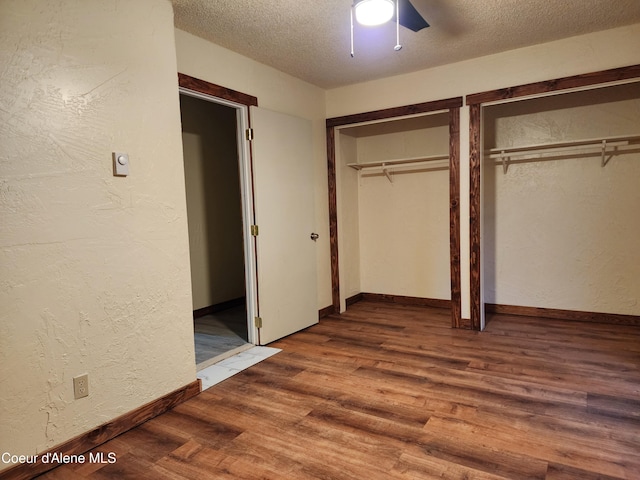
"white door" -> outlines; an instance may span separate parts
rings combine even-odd
[[[254,180],[255,222],[259,228],[257,239],[257,266],[259,315],[263,321],[259,334],[259,343],[263,345],[310,326],[318,322],[316,263],[316,244],[311,238],[315,225],[313,162],[311,121],[255,107],[251,107],[250,113],[254,136],[252,143]]]

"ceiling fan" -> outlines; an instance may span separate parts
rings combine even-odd
[[[415,8],[409,0],[398,0],[399,6],[399,24],[415,32],[430,26],[429,24]]]
[[[351,56],[354,57],[353,37],[354,15],[357,22],[366,26],[375,26],[383,24],[392,19],[395,13],[396,21],[396,45],[393,50],[399,51],[402,47],[399,40],[399,26],[401,25],[415,32],[427,27],[430,25],[415,8],[409,0],[355,0],[351,9]]]

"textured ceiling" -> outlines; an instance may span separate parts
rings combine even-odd
[[[413,4],[432,26],[417,33],[400,27],[401,51],[395,52],[395,24],[390,23],[379,27],[355,27],[355,58],[350,57],[350,0],[173,0],[176,27],[323,88],[331,88],[414,71],[544,42],[640,22],[640,0],[412,0]]]

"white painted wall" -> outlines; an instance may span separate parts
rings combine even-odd
[[[640,64],[640,23],[629,26],[570,38],[416,72],[334,89],[326,91],[326,112],[328,118],[380,109],[454,97],[522,84],[636,64]],[[469,258],[469,185],[468,108],[461,108],[461,244],[462,316],[467,319],[470,315],[469,263],[464,260]]]
[[[172,9],[169,0],[5,0],[0,3],[0,211],[0,272],[0,452],[31,455],[52,447],[195,380],[187,231]],[[130,154],[130,176],[124,179],[112,176],[111,151],[123,150]],[[90,397],[73,400],[72,376],[89,373]]]
[[[581,157],[576,149],[563,154],[568,158],[510,165],[505,175],[500,162],[485,160],[483,247],[485,262],[485,301],[491,303],[634,315],[640,315],[640,252],[637,247],[640,232],[640,139],[633,153],[615,156],[603,167],[597,150],[587,157]],[[583,92],[488,107],[484,111],[485,148],[502,148],[626,135],[640,135],[640,82],[593,92]]]
[[[318,309],[332,304],[331,287],[328,205],[327,164],[325,130],[325,91],[312,85],[180,30],[175,30],[178,68],[181,73],[258,97],[259,107],[311,120],[313,131],[314,172],[315,184],[309,187],[314,189],[316,226],[315,230],[320,236],[316,244],[317,251]]]

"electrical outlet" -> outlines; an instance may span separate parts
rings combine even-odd
[[[89,395],[88,374],[84,374],[73,378],[74,398],[77,399],[85,397]]]

